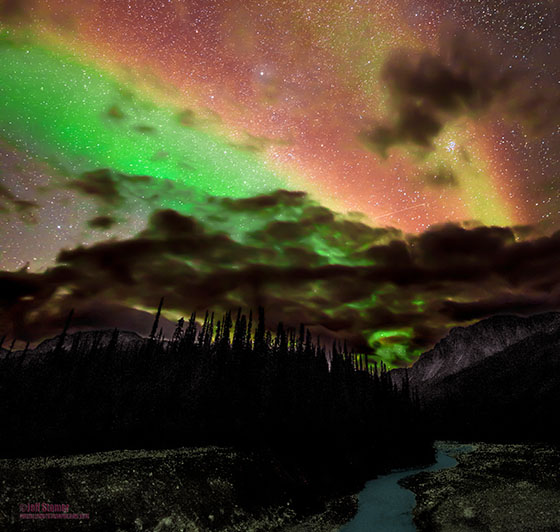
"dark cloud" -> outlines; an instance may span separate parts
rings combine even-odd
[[[301,206],[305,204],[309,201],[306,193],[298,191],[278,190],[270,194],[254,196],[254,197],[236,199],[226,198],[212,198],[210,202],[219,202],[225,208],[232,211],[259,211],[262,209],[280,207],[286,207]]]
[[[203,108],[196,111],[189,109],[185,109],[177,114],[177,120],[183,127],[196,128],[214,125],[221,123],[222,120],[219,114],[212,110],[207,108]]]
[[[12,202],[15,198],[15,197],[4,185],[0,184],[0,200]]]
[[[290,142],[282,139],[277,139],[261,136],[257,136],[247,133],[245,135],[245,139],[239,142],[233,142],[229,144],[234,148],[253,153],[261,153],[270,147],[277,146],[286,146],[290,144]]]
[[[451,169],[444,168],[440,168],[434,171],[429,171],[424,174],[422,181],[427,185],[432,187],[443,188],[448,188],[457,187],[459,183],[457,176]]]
[[[9,308],[10,321],[6,320],[7,312],[0,312],[0,325],[5,332],[9,331],[19,339],[26,341],[38,341],[60,332],[71,309],[74,310],[70,331],[107,329],[116,327],[123,330],[135,331],[144,334],[148,334],[153,323],[153,313],[133,308],[125,304],[97,299],[93,296],[88,298],[67,297],[58,304],[51,301],[61,280],[55,275],[44,274],[38,277],[26,272],[9,273],[0,274],[0,288],[3,294],[0,299],[5,308]],[[175,325],[163,316],[159,322],[167,337],[171,335]],[[42,309],[39,314],[36,309]]]
[[[558,310],[560,307],[560,293],[553,294],[525,295],[500,294],[494,297],[486,299],[463,303],[459,302],[447,301],[443,303],[441,311],[455,321],[468,321],[482,318],[498,314],[516,314],[527,315],[552,310]]]
[[[27,18],[27,13],[26,9],[28,2],[25,0],[0,0],[0,19],[4,21],[12,22]]]
[[[440,132],[443,127],[443,121],[433,112],[416,104],[405,103],[400,107],[394,124],[376,126],[373,130],[362,132],[359,137],[366,145],[371,146],[385,158],[387,155],[388,149],[394,146],[407,143],[419,146],[428,149],[432,147],[432,141]]]
[[[83,173],[81,176],[73,180],[68,184],[68,188],[73,189],[85,195],[91,196],[102,203],[106,203],[110,205],[118,205],[123,199],[121,195],[112,171],[107,169],[95,170],[97,171]]]
[[[117,328],[121,330],[134,331],[146,335],[150,333],[154,318],[153,313],[133,308],[117,303],[108,303],[104,301],[93,300],[85,303],[74,313],[69,331],[78,330],[96,330],[112,328]],[[159,325],[163,330],[165,336],[169,338],[173,333],[176,324],[162,316],[160,318]],[[62,315],[53,317],[53,328],[60,327],[65,316],[61,314]]]
[[[152,178],[148,176],[134,175],[128,175],[115,172],[109,169],[101,169],[90,172],[85,172],[78,177],[70,181],[66,186],[68,188],[95,199],[100,203],[114,207],[119,206],[128,194],[130,186],[148,184],[152,182]]]
[[[10,192],[8,188],[0,184],[0,212],[8,213],[13,212],[25,223],[36,223],[35,212],[36,209],[40,208],[39,204],[33,201],[20,199]]]
[[[507,227],[487,226],[476,227],[471,229],[466,229],[458,225],[450,223],[433,227],[411,240],[417,247],[417,252],[421,257],[422,263],[432,266],[453,264],[466,261],[487,264],[498,256],[508,244],[514,243],[515,237],[513,230]]]
[[[546,290],[546,287],[554,285],[560,280],[560,272],[558,268],[560,264],[560,230],[552,235],[520,242],[514,246],[508,246],[496,257],[495,266],[497,272],[515,286],[524,286],[528,284],[535,287],[540,287]]]
[[[133,126],[136,131],[142,133],[149,134],[153,134],[157,133],[157,129],[154,127],[149,125],[143,124],[139,124],[134,126]]]
[[[198,218],[169,210],[156,211],[149,219],[146,228],[134,237],[65,250],[57,257],[57,265],[40,274],[24,271],[1,274],[2,328],[23,339],[35,339],[58,331],[65,315],[73,307],[82,324],[91,323],[112,327],[111,316],[91,309],[122,307],[115,315],[119,324],[135,322],[126,309],[151,308],[165,295],[167,311],[179,316],[209,308],[220,312],[231,308],[265,306],[271,324],[279,320],[295,327],[300,321],[325,338],[347,339],[358,351],[381,351],[406,346],[408,356],[431,346],[451,324],[496,313],[529,313],[558,308],[560,285],[560,234],[521,240],[513,229],[497,227],[467,228],[452,224],[437,226],[421,234],[408,236],[389,228],[372,228],[317,206],[303,194],[277,191],[269,195],[243,199],[214,198],[215,208],[264,217],[269,221],[242,241],[210,228]],[[290,204],[298,214],[293,221],[275,220],[274,209]],[[369,337],[376,330],[394,331],[390,336],[374,342]]]
[[[107,215],[102,215],[94,218],[88,221],[88,226],[94,229],[102,230],[106,230],[111,228],[117,223],[115,218],[111,216]]]
[[[363,142],[385,156],[391,147],[404,144],[426,149],[433,149],[433,142],[447,122],[466,114],[479,114],[493,109],[509,119],[523,122],[532,132],[539,134],[556,127],[560,111],[560,96],[555,88],[537,84],[538,74],[517,68],[505,63],[503,57],[489,54],[487,44],[465,34],[442,38],[439,53],[400,51],[393,53],[383,67],[382,78],[389,92],[394,110],[394,114],[388,123],[378,125],[360,135]]]
[[[124,240],[114,239],[60,251],[55,265],[42,273],[4,272],[0,278],[0,326],[4,332],[32,340],[57,333],[66,314],[73,308],[81,326],[90,322],[105,327],[113,326],[111,314],[95,310],[115,308],[115,323],[135,325],[132,308],[151,309],[164,295],[168,316],[188,315],[192,311],[265,307],[271,324],[280,321],[296,326],[301,322],[324,338],[345,339],[359,351],[384,353],[385,360],[409,360],[440,338],[451,324],[472,320],[494,313],[528,313],[555,308],[560,284],[560,233],[544,236],[537,227],[527,226],[509,228],[450,224],[434,226],[419,235],[407,235],[393,228],[370,227],[355,217],[343,216],[318,204],[302,192],[280,190],[248,198],[208,198],[187,216],[171,209],[157,210],[150,215],[144,230]],[[79,192],[97,199],[103,206],[118,210],[130,193],[152,184],[150,177],[125,175],[106,170],[84,174],[68,185]],[[106,229],[115,223],[114,215],[101,215],[89,221],[90,228]],[[389,331],[389,335],[375,341],[374,331]]]
[[[300,241],[305,236],[309,234],[309,227],[296,221],[275,221],[268,224],[264,229],[253,234],[254,238],[260,241],[267,242],[278,242],[276,241],[286,242],[290,241],[295,242]]]
[[[113,119],[117,120],[121,120],[125,118],[125,114],[119,106],[115,104],[110,107],[107,112],[107,116],[108,116]]]
[[[196,114],[192,109],[186,109],[179,113],[177,117],[180,124],[186,127],[194,127],[197,123]]]
[[[153,161],[158,161],[167,159],[169,157],[169,153],[165,151],[161,150],[154,154],[151,159]]]
[[[54,290],[54,286],[45,291],[49,284],[48,282],[45,282],[45,276],[41,274],[32,274],[24,270],[16,272],[0,272],[0,300],[3,305],[9,306],[18,301],[37,297],[41,294],[51,295]]]

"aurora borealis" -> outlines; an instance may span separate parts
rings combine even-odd
[[[109,1],[8,0],[0,3],[0,178],[2,327],[10,338],[37,340],[56,331],[69,308],[76,308],[76,327],[138,326],[138,319],[164,296],[170,321],[195,310],[265,306],[271,321],[304,322],[320,335],[348,340],[359,350],[376,354],[391,364],[408,363],[452,327],[498,312],[528,313],[559,307],[560,295],[558,143],[559,102],[558,7],[547,1],[513,3],[502,0],[374,1]]]

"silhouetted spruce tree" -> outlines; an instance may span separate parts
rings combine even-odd
[[[80,333],[73,335],[70,350],[64,350],[60,338],[53,352],[24,364],[14,356],[0,360],[0,415],[9,429],[7,437],[0,440],[0,449],[4,454],[65,453],[128,447],[158,447],[211,444],[267,446],[317,468],[317,475],[325,463],[350,471],[382,466],[375,456],[384,456],[396,463],[402,446],[397,439],[417,438],[416,409],[408,391],[394,389],[384,365],[369,367],[365,359],[350,352],[347,344],[334,340],[330,351],[301,324],[297,330],[278,323],[275,338],[266,327],[264,310],[259,307],[254,335],[252,314],[246,315],[239,308],[233,324],[230,310],[214,326],[215,314],[206,312],[202,325],[197,325],[196,314],[192,313],[186,327],[183,319],[179,320],[173,336],[166,342],[159,324],[163,303],[161,299],[148,339],[132,343],[116,330],[109,333]],[[424,436],[417,444],[425,455],[429,446],[429,437]]]
[[[150,339],[155,339],[156,334],[158,330],[160,316],[163,305],[164,300],[163,296],[160,300],[157,311],[152,328],[150,335]]]

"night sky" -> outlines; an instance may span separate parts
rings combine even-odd
[[[234,1],[0,0],[0,334],[35,341],[59,331],[70,308],[76,309],[75,328],[123,327],[145,332],[161,296],[165,296],[168,321],[196,311],[265,306],[271,326],[278,320],[296,326],[300,321],[325,338],[347,339],[358,351],[376,354],[393,366],[409,363],[454,327],[498,313],[530,313],[560,309],[560,126],[560,5],[553,0],[515,2],[507,0]]]

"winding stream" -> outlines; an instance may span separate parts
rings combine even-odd
[[[454,467],[458,462],[450,455],[471,451],[473,446],[443,442],[436,442],[436,461],[433,465],[422,468],[401,470],[379,477],[366,483],[365,488],[359,493],[359,504],[358,511],[354,519],[345,525],[339,532],[416,532],[412,517],[412,511],[415,505],[415,495],[410,491],[402,487],[397,483],[401,479],[423,471],[434,471]]]

